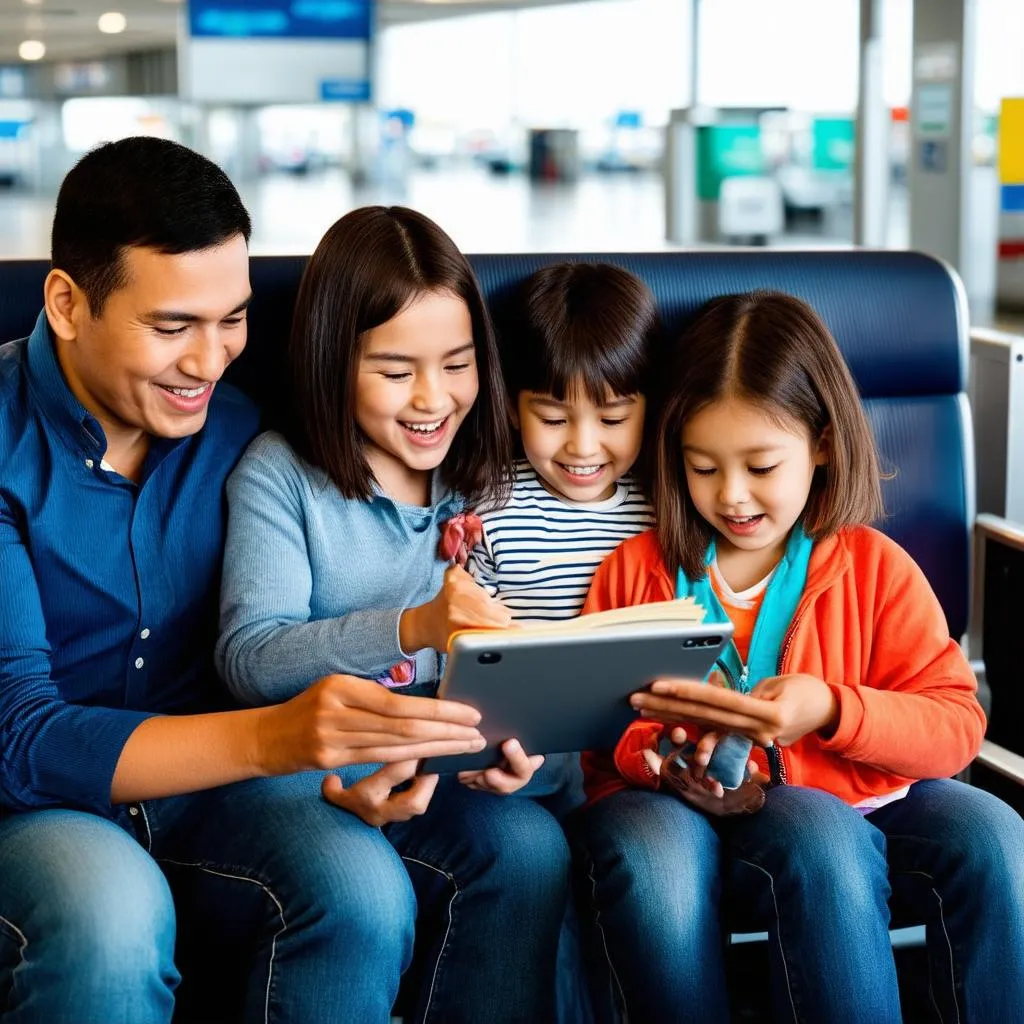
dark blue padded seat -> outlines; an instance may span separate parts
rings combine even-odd
[[[500,326],[502,302],[536,267],[565,258],[617,262],[641,277],[654,293],[669,336],[677,335],[700,304],[717,295],[760,288],[782,289],[804,298],[818,311],[835,335],[859,387],[890,478],[883,485],[888,518],[878,525],[912,553],[927,575],[945,608],[951,635],[959,638],[967,631],[970,539],[974,513],[972,437],[965,389],[968,332],[966,302],[958,282],[939,261],[917,253],[873,251],[698,251],[651,254],[559,255],[491,255],[470,257]],[[253,396],[273,421],[280,399],[283,351],[304,257],[253,257],[251,270],[254,293],[247,351],[228,371],[229,378]],[[28,334],[41,303],[41,285],[48,266],[44,261],[0,262],[0,341]]]
[[[546,255],[493,255],[470,257],[501,329],[503,302],[529,273],[544,264],[567,258],[617,262],[641,277],[653,291],[670,337],[678,334],[700,304],[718,295],[761,288],[783,289],[805,299],[819,312],[836,337],[858,384],[890,478],[883,484],[888,517],[879,525],[916,558],[942,601],[952,637],[966,633],[969,601],[969,557],[974,508],[973,442],[966,396],[967,310],[962,290],[943,264],[922,255],[903,252],[700,251],[672,253],[568,256]],[[250,266],[254,291],[246,353],[228,370],[228,378],[256,399],[271,424],[282,400],[283,354],[304,257],[255,257]],[[0,262],[0,342],[28,335],[41,304],[41,286],[49,265],[43,261]],[[222,971],[219,985],[193,994],[208,1012],[214,992],[224,988]]]

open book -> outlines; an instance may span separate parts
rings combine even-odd
[[[516,631],[537,635],[551,633],[564,634],[577,631],[598,630],[620,626],[694,623],[698,624],[704,621],[705,610],[694,598],[689,597],[666,601],[642,604],[588,614],[561,621],[518,624],[513,627]]]
[[[516,623],[506,629],[474,628],[453,632],[449,638],[449,650],[456,637],[481,634],[491,635],[498,633],[520,638],[568,636],[586,632],[611,630],[616,628],[633,629],[639,626],[677,626],[687,624],[697,625],[704,621],[706,610],[691,597],[641,604],[588,614],[557,621]]]

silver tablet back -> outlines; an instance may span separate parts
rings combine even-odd
[[[733,632],[731,623],[669,624],[658,622],[557,634],[530,635],[528,630],[461,634],[454,640],[438,696],[470,704],[482,712],[481,729],[489,745],[480,753],[427,759],[419,770],[426,772],[448,772],[488,767],[501,761],[499,746],[506,739],[517,738],[529,754],[613,749],[625,728],[638,715],[628,704],[629,695],[661,677],[704,678]]]

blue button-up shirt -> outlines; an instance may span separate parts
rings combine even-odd
[[[128,736],[153,713],[186,713],[223,705],[224,693],[212,669],[225,516],[224,481],[257,428],[257,411],[245,397],[227,385],[217,385],[205,425],[197,435],[178,440],[153,438],[138,485],[103,467],[106,440],[102,428],[70,392],[57,360],[44,314],[28,339],[0,346],[0,805],[12,810],[66,805],[111,814],[110,793],[115,767]]]

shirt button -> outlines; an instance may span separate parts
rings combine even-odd
[[[140,638],[144,640],[150,636],[150,631],[148,628],[144,628],[140,634]]]
[[[134,817],[138,815],[139,811],[137,807],[133,806],[129,806],[129,814]]]
[[[91,459],[85,459],[85,466],[90,470],[94,468],[94,461]]]
[[[135,661],[135,667],[140,670],[144,664],[144,660],[142,657],[138,657]]]

